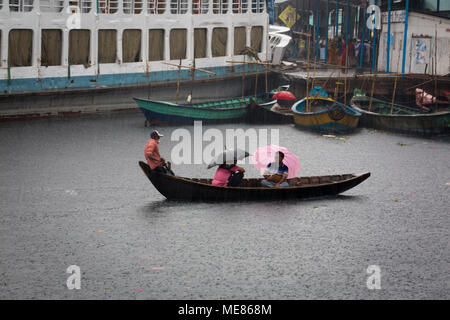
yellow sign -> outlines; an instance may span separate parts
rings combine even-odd
[[[294,8],[290,5],[286,7],[286,8],[279,16],[280,20],[288,27],[291,28],[296,22],[295,18],[296,12]],[[300,19],[300,15],[297,15],[297,20],[299,20]]]

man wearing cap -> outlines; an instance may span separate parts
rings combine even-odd
[[[165,173],[166,171],[163,167],[166,163],[165,164],[165,159],[160,157],[159,148],[159,143],[160,137],[164,136],[161,134],[156,130],[154,130],[151,134],[151,138],[147,143],[145,147],[145,157],[149,166],[151,170],[159,171]]]

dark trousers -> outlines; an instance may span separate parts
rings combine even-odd
[[[236,187],[240,186],[242,181],[244,177],[244,174],[245,173],[237,171],[239,172],[232,173],[229,179],[228,180],[228,186],[231,187]]]

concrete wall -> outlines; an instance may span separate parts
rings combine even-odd
[[[422,73],[433,74],[434,70],[435,50],[435,35],[437,29],[437,75],[445,75],[450,73],[450,20],[410,11],[409,18],[405,73]],[[402,66],[404,25],[403,21],[391,23],[391,34],[393,37],[391,41],[390,62],[390,72],[402,72]],[[383,23],[380,41],[378,59],[378,71],[382,72],[386,72],[387,58],[387,33],[388,27],[387,23]],[[417,50],[418,47],[423,50]]]

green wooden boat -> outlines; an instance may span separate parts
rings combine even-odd
[[[256,100],[257,103],[264,103],[270,100],[268,94],[263,94],[256,97],[254,96],[241,97],[228,99],[189,104],[177,104],[168,102],[147,100],[143,99],[134,98],[140,108],[143,112],[149,122],[155,123],[174,124],[191,124],[195,121],[201,121],[205,124],[233,122],[239,120],[244,121],[247,113],[247,107],[250,102]]]
[[[372,104],[370,107],[370,97],[367,97],[364,93],[356,88],[351,103],[352,107],[359,111],[362,115],[359,123],[361,127],[364,127],[401,133],[420,135],[426,136],[450,133],[450,110],[443,109],[437,112],[429,113],[420,109],[394,104],[392,115],[391,114],[392,103],[374,98],[372,100]]]

